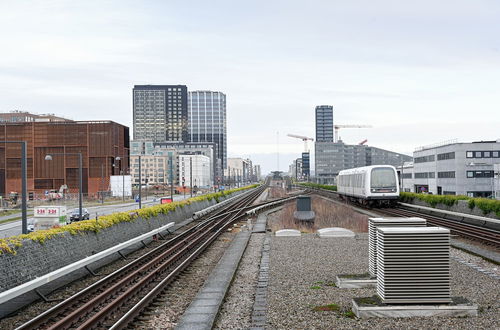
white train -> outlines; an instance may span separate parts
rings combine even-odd
[[[337,192],[342,197],[349,200],[354,200],[364,204],[394,204],[399,196],[399,189],[397,173],[395,167],[388,165],[375,165],[350,169],[340,171],[337,180]]]

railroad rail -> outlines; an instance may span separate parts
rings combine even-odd
[[[406,209],[399,207],[389,209],[386,208],[377,210],[378,213],[386,214],[392,216],[415,217],[420,217],[426,219],[429,225],[445,227],[451,230],[452,233],[489,244],[500,248],[500,232],[495,230],[478,226],[444,218]]]
[[[198,224],[176,236],[137,259],[67,299],[19,327],[18,329],[73,329],[104,328],[121,329],[127,327],[167,286],[177,276],[223,232],[236,221],[245,216],[247,210],[266,203],[251,205],[266,188],[264,185],[236,199],[233,203],[221,208],[202,218]]]
[[[356,207],[364,208],[372,212],[391,216],[406,217],[420,217],[426,219],[430,225],[445,227],[451,230],[452,233],[488,244],[496,247],[500,247],[500,232],[496,230],[450,219],[415,211],[400,207],[392,208],[369,208],[356,204]],[[308,190],[323,196],[338,199],[340,200],[338,193],[324,189],[312,188],[305,188]]]

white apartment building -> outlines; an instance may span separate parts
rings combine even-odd
[[[179,154],[179,182],[181,186],[190,187],[191,185],[194,187],[202,187],[207,188],[211,187],[211,175],[210,158],[204,155],[198,154]]]

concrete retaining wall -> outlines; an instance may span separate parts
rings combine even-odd
[[[195,202],[178,208],[173,212],[150,219],[137,218],[134,222],[124,222],[103,230],[98,233],[91,232],[79,235],[64,234],[59,237],[47,240],[42,244],[29,240],[23,241],[23,245],[17,249],[17,255],[7,254],[0,255],[0,292],[14,287],[108,248],[171,222],[178,224],[188,219],[196,212],[215,204],[216,200]],[[0,319],[13,313],[20,308],[41,298],[34,292],[30,292],[12,300],[0,306]],[[71,282],[89,274],[87,270],[80,269],[58,279],[40,288],[40,292],[46,294]],[[119,254],[114,254],[90,265],[91,269],[95,270],[119,258]],[[125,255],[140,248],[142,244],[138,243],[121,252]],[[222,200],[247,192],[247,189],[222,198]]]
[[[443,204],[437,204],[435,208],[450,211],[468,214],[485,217],[488,217],[494,219],[499,219],[495,213],[491,212],[485,215],[482,210],[477,207],[471,210],[468,206],[468,201],[464,200],[459,200],[456,204],[452,206],[448,206]],[[432,207],[431,205],[419,199],[415,198],[411,203],[411,204],[428,207]]]
[[[59,237],[47,240],[42,244],[29,240],[24,240],[22,246],[18,248],[16,255],[5,253],[0,256],[0,292],[4,291],[79,260],[108,248],[171,222],[177,223],[191,217],[193,213],[216,204],[216,200],[195,202],[178,208],[173,212],[148,219],[138,218],[131,222],[124,222],[105,229],[97,233],[90,232],[77,235],[65,233]],[[231,195],[234,196],[241,191]]]

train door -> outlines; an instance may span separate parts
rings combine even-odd
[[[437,193],[438,195],[442,195],[442,188],[443,187],[439,186],[437,188]]]

